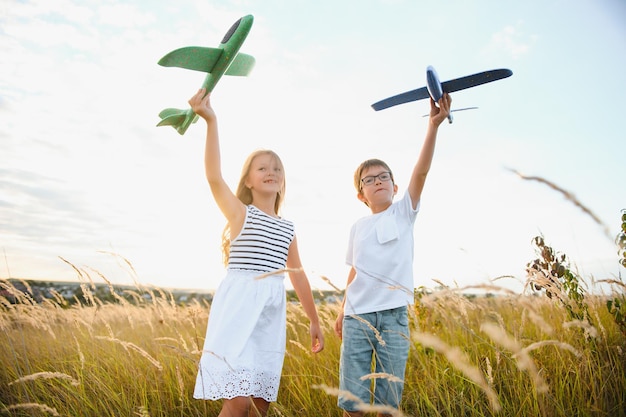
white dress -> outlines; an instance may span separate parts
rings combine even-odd
[[[283,274],[279,274],[257,279],[260,275],[285,268],[288,249],[294,235],[293,223],[283,219],[270,217],[253,206],[248,206],[243,230],[231,243],[231,251],[227,274],[218,287],[212,302],[205,340],[194,392],[194,398],[214,400],[223,398],[230,399],[241,396],[262,398],[269,402],[276,401],[285,352],[286,336],[286,297]]]

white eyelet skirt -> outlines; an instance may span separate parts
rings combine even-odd
[[[275,275],[260,279],[255,279],[263,273],[253,271],[229,270],[215,293],[211,306],[205,340],[194,392],[194,398],[211,400],[228,399],[241,396],[261,398],[269,402],[276,402],[285,352],[286,338],[286,295],[283,275]]]

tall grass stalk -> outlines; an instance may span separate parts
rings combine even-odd
[[[422,293],[409,317],[412,336],[401,410],[393,411],[398,416],[490,416],[531,415],[569,416],[573,415],[626,416],[626,337],[606,308],[606,297],[586,295],[585,301],[594,323],[572,320],[563,305],[545,297],[500,291],[498,296],[466,297],[456,289],[443,288]],[[134,296],[124,301],[102,301],[93,293],[86,295],[85,302],[71,306],[56,297],[37,303],[31,290],[21,291],[10,281],[0,281],[0,285],[13,299],[0,298],[0,415],[161,416],[209,416],[218,414],[221,403],[193,400],[192,395],[210,307],[193,302],[183,306],[175,303],[171,295],[161,289],[138,287]],[[333,330],[339,304],[321,304],[318,308],[326,340],[325,350],[319,354],[311,354],[307,321],[300,307],[290,303],[288,307],[287,350],[278,400],[270,409],[270,416],[342,416],[336,405],[338,395],[350,395],[338,391],[338,374],[340,343]],[[367,379],[390,378],[386,373],[367,375]],[[92,286],[85,274],[84,291],[91,292]],[[363,409],[374,412],[378,409],[363,403]],[[581,328],[591,336],[581,338]],[[498,288],[490,284],[491,293]]]

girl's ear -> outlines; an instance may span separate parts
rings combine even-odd
[[[398,190],[398,188],[397,184],[394,183],[393,190],[394,190],[393,195],[395,196],[397,194]]]

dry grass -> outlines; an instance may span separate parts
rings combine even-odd
[[[508,169],[522,179],[529,181],[535,181],[546,185],[563,196],[567,200],[580,209],[587,215],[593,219],[602,229],[607,237],[611,238],[610,228],[590,209],[579,201],[572,192],[566,190],[546,178],[535,176],[525,175],[514,169]]]
[[[594,415],[599,416],[623,416],[626,400],[626,340],[606,310],[604,298],[588,296],[587,301],[594,323],[570,320],[561,305],[544,297],[515,294],[502,290],[500,296],[469,298],[461,294],[461,289],[442,288],[422,296],[411,313],[412,346],[406,372],[402,410],[390,410],[361,403],[363,411],[389,413],[396,416]],[[17,299],[16,303],[0,299],[0,347],[2,351],[0,381],[0,415],[163,416],[196,416],[217,415],[220,403],[199,401],[191,397],[208,316],[208,307],[194,303],[184,307],[174,303],[171,296],[159,289],[140,287],[131,297],[133,301],[105,303],[92,294],[82,304],[66,306],[56,297],[41,303],[35,302],[32,294],[19,291],[7,281],[0,281],[0,286]],[[319,312],[326,339],[325,351],[314,356],[306,347],[310,341],[304,314],[299,306],[289,304],[288,309],[288,344],[278,401],[271,407],[271,416],[341,416],[336,404],[338,395],[351,395],[337,390],[340,341],[332,332],[339,305],[320,305]],[[383,372],[363,376],[373,382],[381,378],[399,378]],[[90,291],[92,285],[84,274],[84,290]],[[153,296],[147,299],[140,296],[146,291]],[[488,284],[489,291],[496,292],[497,287]],[[592,337],[581,337],[582,331]]]

